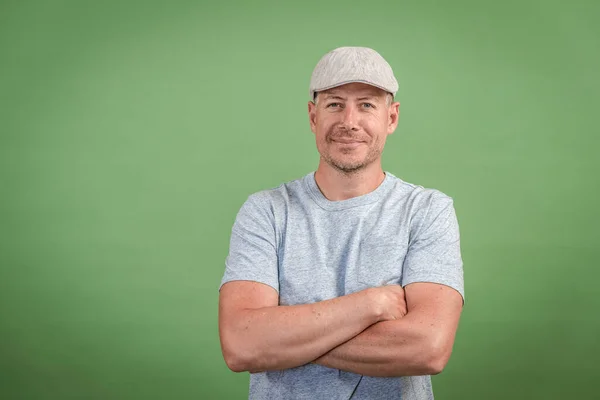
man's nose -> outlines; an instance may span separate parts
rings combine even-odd
[[[342,125],[348,130],[358,130],[358,121],[359,117],[358,110],[353,106],[349,105],[344,109],[343,116]]]

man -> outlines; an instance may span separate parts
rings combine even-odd
[[[391,67],[376,51],[367,48],[343,47],[326,54],[315,67],[310,84],[309,121],[321,157],[317,170],[298,180],[250,196],[237,215],[232,231],[229,253],[220,291],[219,324],[222,349],[226,363],[233,372],[250,371],[250,399],[433,399],[430,375],[441,372],[450,356],[463,303],[463,276],[458,227],[452,199],[438,191],[410,184],[381,169],[381,157],[386,139],[397,128],[399,103],[394,101],[398,86]]]

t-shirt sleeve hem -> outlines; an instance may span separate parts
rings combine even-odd
[[[247,281],[261,283],[271,287],[279,294],[278,285],[274,285],[273,283],[266,279],[256,278],[228,278],[222,280],[220,285],[219,287],[219,291],[220,291],[223,285],[229,282],[236,281]]]
[[[412,283],[420,283],[418,282],[427,283],[431,283],[442,284],[446,286],[450,287],[457,291],[461,296],[463,300],[463,305],[465,302],[464,287],[456,283],[456,281],[449,280],[447,276],[445,276],[434,274],[428,274],[425,276],[421,276],[413,277],[406,279],[402,280],[402,288]]]

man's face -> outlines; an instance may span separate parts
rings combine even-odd
[[[345,172],[352,172],[360,170],[380,159],[387,136],[393,132],[397,126],[399,103],[388,104],[388,95],[385,91],[366,84],[358,83],[351,83],[318,93],[316,104],[309,101],[308,108],[311,129],[315,135],[317,147],[322,159],[335,169]]]

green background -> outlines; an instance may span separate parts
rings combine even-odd
[[[217,292],[235,214],[249,194],[302,176],[316,168],[318,157],[306,115],[309,75],[323,53],[342,45],[372,46],[391,63],[400,82],[401,122],[386,146],[383,167],[406,181],[440,189],[454,198],[461,228],[467,299],[452,358],[445,371],[433,379],[437,399],[593,399],[600,374],[599,252],[598,239],[600,63],[599,1],[364,1],[360,2],[36,1],[0,1],[0,399],[241,399],[247,396],[248,375],[229,372],[221,358],[217,326]]]

